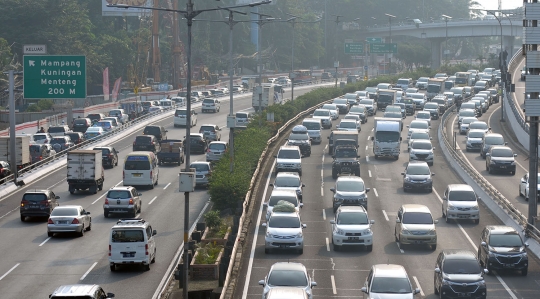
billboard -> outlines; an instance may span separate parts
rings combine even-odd
[[[127,8],[129,9],[123,8],[107,7],[107,4],[114,4],[119,5],[123,4],[127,5],[152,7],[152,0],[101,0],[102,4],[102,16],[140,16],[147,15],[151,14],[151,10],[145,9]]]

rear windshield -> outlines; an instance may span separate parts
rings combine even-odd
[[[301,159],[299,151],[295,150],[280,150],[278,154],[278,158],[287,159]]]
[[[42,201],[47,200],[47,196],[44,194],[24,194],[22,201],[23,200],[35,202],[39,202]]]
[[[51,140],[51,144],[64,144],[66,143],[66,139],[64,138],[54,138]]]
[[[161,132],[159,128],[160,127],[146,127],[144,130],[144,134],[157,135],[161,134]]]
[[[488,136],[490,137],[485,137],[485,143],[488,144],[504,144],[504,138],[500,136]]]
[[[33,153],[41,153],[41,145],[30,145],[30,152]]]
[[[47,137],[46,135],[34,135],[33,137],[34,141],[44,140],[48,138]]]
[[[112,110],[109,112],[109,116],[118,116],[122,115],[121,111],[119,110]]]
[[[95,148],[92,150],[101,150],[103,155],[106,155],[110,153],[109,149],[105,148]]]
[[[87,125],[87,120],[85,119],[75,119],[74,124],[75,125]]]
[[[131,198],[131,195],[129,191],[121,190],[112,190],[108,192],[107,197],[107,198],[118,199],[124,199]]]
[[[63,127],[49,127],[48,132],[51,133],[63,133],[65,132],[65,128]]]
[[[175,115],[176,116],[180,116],[180,115],[184,116],[187,115],[187,110],[176,110]]]
[[[69,136],[71,140],[72,140],[76,141],[80,139],[80,135],[78,134],[68,134],[70,133],[66,134],[66,136]]]
[[[112,242],[144,242],[144,235],[143,230],[126,230],[114,229],[112,232],[111,236]]]
[[[192,164],[191,163],[190,168],[194,168],[197,172],[200,172],[209,171],[209,166],[206,164]]]
[[[126,161],[124,166],[125,170],[150,170],[150,162],[148,161],[128,161],[130,160]]]
[[[89,114],[88,117],[89,119],[94,120],[99,120],[101,119],[101,115],[99,114]]]
[[[205,99],[204,98],[203,103],[208,104],[214,104],[214,100],[212,99]]]
[[[225,144],[217,143],[215,144],[210,144],[209,147],[210,149],[219,150],[225,150],[226,148]]]
[[[279,228],[299,228],[300,226],[300,222],[299,218],[293,217],[274,216],[270,218],[268,227]]]
[[[320,130],[321,127],[319,122],[316,122],[310,121],[308,122],[303,122],[302,125],[306,127],[309,130]]]
[[[78,209],[76,208],[55,208],[51,214],[51,216],[73,216],[78,215]]]
[[[204,131],[211,132],[215,132],[215,127],[211,126],[201,126],[200,131],[201,132],[206,132]]]
[[[246,113],[236,113],[236,118],[248,119],[246,118],[248,118],[248,114]]]

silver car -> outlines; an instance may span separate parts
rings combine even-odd
[[[432,250],[436,250],[437,244],[437,235],[435,226],[438,222],[438,220],[434,220],[430,211],[429,208],[423,205],[415,204],[404,204],[399,210],[397,216],[395,230],[395,239],[402,248],[405,245],[426,245],[430,246]]]
[[[137,191],[137,189],[131,186],[118,186],[110,189],[107,194],[103,205],[104,213],[104,217],[108,218],[110,214],[127,214],[128,217],[135,218],[137,213],[141,213],[142,208],[141,193]]]
[[[264,287],[262,295],[262,299],[266,299],[268,292],[272,289],[285,286],[290,287],[295,287],[304,289],[307,293],[309,299],[313,299],[312,290],[313,287],[317,286],[316,282],[312,280],[305,266],[301,263],[289,262],[279,262],[272,265],[269,272],[265,278],[265,279],[259,281],[259,285]]]
[[[304,236],[302,230],[307,227],[304,223],[302,225],[299,213],[295,211],[296,212],[272,212],[267,223],[262,223],[263,227],[266,227],[265,242],[265,253],[268,254],[273,249],[295,249],[299,254],[303,254],[304,242]]]
[[[466,184],[450,184],[445,191],[443,197],[442,214],[447,223],[451,219],[468,219],[473,220],[474,223],[479,223],[479,211],[478,198],[472,187]]]
[[[435,147],[433,147],[430,140],[416,140],[410,144],[409,161],[426,161],[430,167],[434,162],[434,153]]]
[[[83,236],[85,231],[90,231],[92,226],[90,212],[85,211],[83,207],[79,205],[67,205],[65,206],[57,206],[52,212],[47,223],[47,233],[49,237],[53,237],[55,233],[77,232],[79,236]]]
[[[329,221],[332,225],[332,241],[335,251],[341,250],[342,246],[347,246],[356,245],[365,246],[367,252],[371,252],[373,248],[373,233],[370,226],[376,222],[373,220],[369,220],[368,214],[364,207],[360,206],[340,206],[336,212],[335,219]]]
[[[218,161],[223,156],[227,149],[228,145],[228,143],[223,141],[212,141],[208,146],[207,152],[206,155],[206,160],[207,162]]]
[[[299,175],[294,172],[279,172],[276,176],[273,184],[269,184],[276,190],[291,190],[295,191],[300,201],[302,201],[303,193],[303,187],[305,187],[301,180]]]
[[[209,162],[199,161],[195,161],[190,164],[190,168],[194,168],[195,169],[196,179],[196,186],[208,186],[209,180],[210,175],[211,177],[212,170],[212,166]]]

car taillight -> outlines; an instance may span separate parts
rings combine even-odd
[[[44,144],[47,144],[48,142],[48,140],[46,140],[45,139]]]
[[[42,156],[41,157],[40,155],[39,160],[42,160]]]
[[[49,204],[48,200],[43,200],[45,201],[41,201],[40,204],[45,206],[49,206]]]
[[[132,205],[133,205],[134,202],[132,198],[129,199],[129,204]]]
[[[107,197],[105,200],[105,204],[107,204],[108,206],[109,202]]]
[[[113,155],[111,154],[108,155],[109,158],[113,158]]]
[[[79,222],[77,218],[74,218],[72,222],[72,224],[79,224]]]
[[[209,149],[207,149],[207,152],[210,153],[212,151]]]
[[[21,203],[21,207],[25,207],[24,206],[29,204],[29,201],[25,200],[22,200]]]
[[[136,142],[134,140],[133,145],[136,145]]]
[[[148,248],[148,244],[145,244],[145,254],[148,255],[149,255]]]
[[[50,224],[54,224],[54,223],[51,218],[49,218],[47,223]]]
[[[109,254],[107,255],[111,256],[112,247],[109,243]]]

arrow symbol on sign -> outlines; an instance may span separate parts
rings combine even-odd
[[[29,66],[35,66],[35,61],[31,60],[29,60]]]

